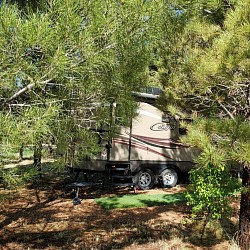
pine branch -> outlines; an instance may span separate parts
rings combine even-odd
[[[231,118],[231,119],[235,120],[235,119],[232,113],[219,101],[218,102],[218,103],[222,108],[225,112],[226,110],[226,112]]]
[[[35,83],[31,83],[33,84],[30,84],[23,88],[17,92],[12,96],[7,100],[9,101],[13,101],[11,100],[15,99],[22,94],[32,89],[35,85]]]
[[[17,98],[17,97],[30,90],[35,86],[36,86],[36,83],[32,83],[30,84],[29,84],[25,87],[18,91],[7,100],[10,101],[11,101]],[[46,84],[50,82],[52,80],[50,79],[47,80],[42,82],[39,82],[39,84]]]

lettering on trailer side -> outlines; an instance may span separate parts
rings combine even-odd
[[[175,128],[175,126],[173,125],[168,124],[164,123],[157,123],[153,125],[149,128],[153,131],[166,131],[170,129],[170,130],[174,130]]]

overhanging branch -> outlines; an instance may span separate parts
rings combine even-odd
[[[28,84],[28,85],[17,92],[8,99],[8,101],[13,101],[11,100],[15,99],[22,94],[28,91],[29,90],[31,90],[35,85],[35,83],[31,83],[33,84]]]
[[[232,113],[219,101],[218,102],[220,106],[221,106],[224,111],[226,111],[226,112],[231,118],[231,119],[235,120],[235,119]]]
[[[18,91],[7,100],[10,101],[11,101],[17,98],[17,97],[30,90],[37,84],[34,83],[30,83],[32,84],[29,84],[25,87]],[[50,79],[47,80],[42,82],[39,82],[39,84],[46,84],[50,82],[52,80]]]

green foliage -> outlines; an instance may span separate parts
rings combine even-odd
[[[186,125],[188,133],[181,141],[200,148],[202,152],[197,160],[197,167],[191,173],[191,193],[187,195],[190,204],[193,208],[193,214],[199,212],[208,215],[213,218],[221,218],[222,214],[227,211],[229,196],[239,187],[239,183],[230,176],[230,170],[234,166],[239,172],[243,165],[249,168],[249,133],[250,129],[249,120],[249,69],[249,38],[249,1],[199,1],[184,3],[178,1],[188,15],[183,16],[185,21],[177,19],[182,26],[178,33],[169,34],[172,38],[168,47],[160,46],[164,38],[159,38],[158,71],[160,81],[164,87],[168,103],[181,109],[185,114],[189,114],[193,118],[194,123]],[[166,32],[169,30],[163,23],[159,22]],[[175,31],[171,26],[170,30]]]
[[[57,119],[58,111],[58,107],[54,106],[54,107],[51,106],[47,108],[37,107],[31,107],[21,112],[21,114],[18,118],[15,114],[7,113],[0,113],[1,118],[0,123],[1,130],[0,139],[0,148],[4,158],[9,158],[13,157],[13,153],[18,153],[21,147],[36,145],[41,139],[44,143],[49,142],[49,135],[53,132],[52,127],[54,123],[54,119]]]
[[[15,151],[24,145],[33,145],[51,142],[56,144],[58,152],[65,155],[73,142],[77,139],[77,152],[81,152],[82,156],[93,156],[98,150],[96,135],[90,135],[87,131],[89,127],[96,128],[107,125],[110,121],[110,112],[104,107],[113,102],[119,103],[122,123],[128,125],[130,121],[130,116],[134,116],[134,109],[128,110],[130,106],[135,106],[131,91],[138,90],[147,83],[147,67],[151,57],[151,45],[150,40],[155,14],[154,4],[149,1],[128,1],[123,5],[118,2],[110,1],[85,1],[75,0],[68,1],[56,0],[54,1],[40,1],[37,5],[32,2],[26,4],[22,1],[15,1],[18,5],[11,4],[9,1],[0,7],[0,97],[1,101],[0,140],[0,146],[5,153]],[[96,105],[100,107],[92,112],[89,107]]]
[[[248,142],[239,142],[236,146],[235,150],[231,152],[232,157],[235,161],[240,162],[247,167],[248,166],[250,165],[250,143]]]
[[[21,186],[23,186],[28,183],[34,180],[38,176],[38,172],[36,168],[32,167],[33,168],[27,168],[23,167],[25,168],[19,168],[1,169],[0,172],[0,178],[2,179],[4,187],[10,189],[16,189]]]
[[[221,159],[220,161],[222,162],[230,159],[235,160],[247,166],[249,162],[249,150],[250,130],[250,126],[248,122],[241,119],[240,117],[236,120],[227,119],[201,118],[196,118],[194,122],[188,125],[188,129],[189,133],[184,137],[182,139],[183,142],[189,143],[200,148],[204,150],[212,149],[216,155],[220,155]],[[216,162],[215,165],[219,165]]]
[[[159,57],[157,65],[159,74],[158,78],[165,88],[165,92],[169,102],[181,108],[188,113],[196,112],[203,115],[208,116],[230,117],[237,116],[249,117],[249,106],[247,94],[249,86],[249,48],[248,44],[249,30],[249,1],[214,1],[204,1],[200,0],[193,3],[188,3],[183,7],[188,14],[177,20],[182,27],[177,33],[171,25],[166,27],[163,23],[159,22],[160,26],[165,28],[165,33],[172,31],[172,33],[167,33],[173,38],[168,40],[171,43],[167,46],[161,46],[161,42],[165,39],[159,36]]]
[[[192,207],[192,218],[199,218],[200,215],[205,215],[213,219],[221,219],[223,215],[229,216],[230,212],[230,208],[229,204],[230,200],[230,197],[240,191],[240,183],[237,179],[232,177],[228,170],[226,165],[222,165],[219,158],[220,166],[216,166],[209,162],[206,162],[206,165],[198,165],[197,167],[190,171],[190,178],[191,184],[189,192],[185,195],[189,203],[186,203]],[[207,158],[211,158],[210,154]],[[215,157],[213,154],[213,160]],[[204,161],[205,159],[200,160]]]
[[[205,215],[210,218],[219,219],[224,215],[229,215],[230,209],[229,205],[230,197],[234,194],[239,193],[241,184],[240,181],[232,176],[231,171],[235,170],[240,171],[241,164],[248,165],[249,159],[249,124],[241,121],[240,119],[237,121],[226,119],[203,119],[196,119],[188,128],[189,132],[183,139],[183,141],[189,143],[202,149],[202,152],[196,160],[197,167],[190,171],[190,180],[191,182],[190,191],[186,196],[188,200],[188,204],[192,207],[192,212],[194,219],[197,213],[199,215]]]

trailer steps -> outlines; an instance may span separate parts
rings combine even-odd
[[[106,166],[106,170],[109,177],[111,181],[111,185],[114,186],[121,186],[125,187],[125,186],[134,188],[134,192],[135,190],[135,184],[133,179],[134,179],[132,175],[130,170],[130,166],[128,162],[123,162],[125,163],[119,163],[119,165],[115,164],[109,164]]]

